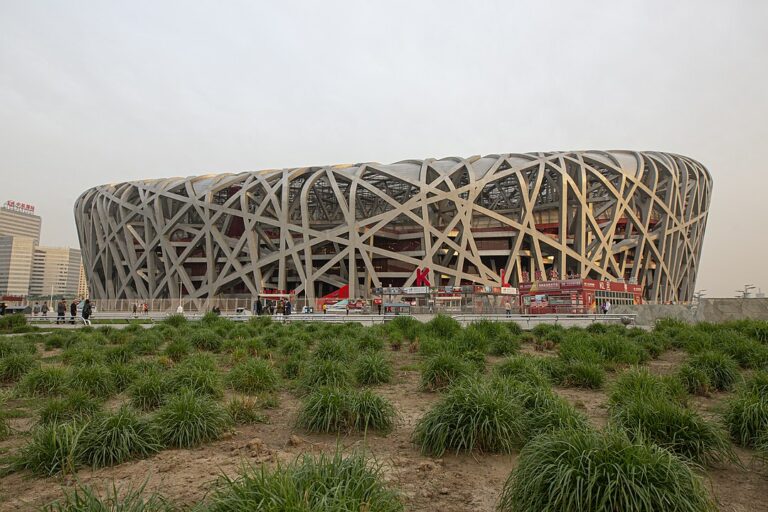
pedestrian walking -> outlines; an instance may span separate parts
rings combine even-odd
[[[35,302],[33,306],[32,311],[33,316],[37,316],[40,312],[40,306],[38,302]]]
[[[292,311],[292,305],[290,301],[286,301],[285,306],[285,315],[290,315]]]
[[[137,302],[135,302],[132,307],[132,314],[133,318],[137,318],[138,308],[139,307]]]
[[[84,325],[91,325],[90,317],[92,313],[92,307],[89,299],[86,299],[82,309],[81,315],[83,320]]]
[[[78,305],[77,301],[73,299],[70,305],[70,323],[74,325],[77,322],[75,322],[77,315],[77,305]]]
[[[145,302],[143,305],[143,314],[146,316],[148,316],[149,310],[148,304]]]
[[[57,317],[56,324],[62,324],[66,323],[65,318],[67,308],[66,301],[62,298],[57,305]]]
[[[257,299],[255,305],[255,309],[257,317],[258,316],[262,315],[263,311],[263,307],[261,302],[260,299]]]
[[[45,318],[47,318],[47,315],[49,311],[49,307],[47,303],[45,301],[41,307],[41,315]]]
[[[604,312],[605,314],[609,314],[612,306],[610,302],[611,301],[606,301],[604,305]]]
[[[508,318],[511,317],[511,305],[509,301],[506,301],[505,306],[506,317]]]

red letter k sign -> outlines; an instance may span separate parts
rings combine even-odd
[[[415,286],[431,286],[429,281],[427,277],[430,269],[425,267],[423,270],[416,268],[416,273]]]

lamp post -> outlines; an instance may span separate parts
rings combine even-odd
[[[755,286],[751,284],[745,284],[743,289],[735,291],[740,294],[735,297],[739,298],[749,298],[750,296],[750,291],[756,288],[755,287]]]

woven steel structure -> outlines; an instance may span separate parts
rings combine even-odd
[[[643,285],[647,301],[688,301],[693,295],[712,185],[708,171],[700,163],[683,156],[658,152],[582,151],[496,155],[404,161],[388,165],[373,163],[287,169],[138,181],[98,186],[87,191],[76,201],[75,214],[88,281],[95,299],[142,299],[188,297],[201,300],[226,296],[253,296],[266,289],[290,290],[310,300],[348,284],[351,296],[368,296],[373,286],[412,286],[418,272],[427,272],[430,285],[501,284],[503,274],[513,286],[525,275],[547,277],[572,275],[601,279],[623,279]]]

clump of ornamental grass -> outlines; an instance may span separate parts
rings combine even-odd
[[[48,476],[60,473],[71,473],[75,471],[78,463],[78,447],[80,438],[85,428],[85,425],[72,422],[60,424],[56,423],[39,426],[33,431],[31,440],[16,453],[11,459],[10,469],[16,471],[27,470],[37,475]]]
[[[0,441],[7,439],[11,434],[12,430],[10,424],[8,416],[7,404],[9,397],[7,393],[0,393]]]
[[[635,339],[638,344],[646,350],[651,358],[656,359],[663,353],[670,349],[672,346],[670,339],[664,334],[655,332],[649,332],[647,333],[639,334]]]
[[[487,320],[482,320],[471,323],[465,330],[465,334],[470,333],[475,333],[482,342],[476,343],[474,348],[484,352],[489,351],[492,355],[501,356],[508,355],[517,352],[520,347],[519,340],[505,324],[500,322],[494,322]]]
[[[724,339],[715,338],[715,343],[718,349],[729,355],[738,363],[740,367],[748,369],[755,369],[764,368],[768,362],[768,346],[756,340],[732,331],[726,331],[721,335]]]
[[[421,388],[430,391],[437,391],[445,389],[452,383],[458,379],[472,375],[477,372],[477,367],[471,362],[453,353],[447,352],[442,352],[428,359],[423,365],[421,379]]]
[[[560,343],[563,338],[564,328],[558,324],[550,324],[540,323],[533,327],[531,333],[538,339],[542,341],[550,341],[556,344]]]
[[[224,388],[221,374],[217,371],[182,364],[171,371],[168,380],[171,389],[175,391],[183,389],[187,389],[201,395],[205,395],[214,398],[221,398],[223,395]]]
[[[88,423],[80,439],[79,458],[82,462],[95,468],[116,465],[131,459],[147,457],[163,448],[158,440],[157,429],[153,424],[126,407],[122,407],[116,412],[98,415]]]
[[[267,465],[245,467],[240,476],[234,480],[224,475],[209,501],[208,507],[211,512],[224,512],[240,510],[262,510],[268,512],[277,512],[282,510],[309,511],[331,510],[350,511],[400,512],[404,510],[399,494],[386,486],[381,466],[371,462],[359,453],[344,457],[339,451],[332,455],[322,454],[316,456],[305,454],[286,466],[278,465],[270,469]]]
[[[365,330],[355,339],[358,350],[366,352],[375,352],[383,350],[384,346],[384,339],[371,330]]]
[[[677,379],[681,382],[683,386],[689,393],[702,396],[708,396],[713,389],[708,372],[704,368],[696,367],[686,363],[681,366],[677,373]]]
[[[257,406],[256,399],[245,397],[246,398],[234,397],[226,404],[226,410],[233,424],[240,425],[262,423],[268,423],[268,417],[260,412]]]
[[[157,427],[161,443],[168,447],[189,448],[218,439],[229,427],[230,419],[225,409],[208,396],[198,394],[194,391],[185,388],[177,394],[170,396],[165,404],[160,408],[155,417],[154,422]]]
[[[84,342],[80,342],[64,350],[62,354],[62,360],[67,363],[73,366],[84,366],[104,363],[105,359],[105,349],[100,345],[94,343]]]
[[[218,367],[216,360],[213,355],[206,353],[194,353],[185,358],[180,366],[187,368],[193,368],[210,371],[216,371]]]
[[[149,411],[157,408],[164,402],[166,395],[171,391],[171,384],[162,373],[155,371],[151,371],[141,375],[132,383],[128,389],[128,394],[132,406],[140,410]]]
[[[12,354],[36,354],[36,349],[35,344],[17,337],[0,337],[0,359]]]
[[[102,493],[93,487],[78,485],[64,492],[64,497],[44,507],[44,512],[172,512],[175,508],[161,496],[154,493],[148,494],[144,492],[144,485],[136,488],[119,489],[112,481],[112,486]]]
[[[688,460],[701,464],[713,465],[736,460],[727,435],[721,427],[707,421],[696,412],[673,401],[664,395],[659,396],[631,396],[611,406],[610,411],[612,421],[624,428],[632,439],[652,442]]]
[[[307,346],[305,342],[300,340],[296,338],[291,338],[285,340],[280,344],[279,351],[282,355],[289,356],[306,353],[307,349]]]
[[[101,409],[101,402],[97,399],[82,391],[73,390],[67,393],[66,397],[48,399],[40,408],[38,415],[40,424],[44,425],[56,423],[61,423],[76,420],[84,420],[91,417]]]
[[[156,353],[164,341],[159,332],[154,332],[147,330],[141,329],[135,333],[128,345],[133,352],[139,355],[152,355]]]
[[[172,340],[167,344],[163,351],[163,354],[175,362],[179,362],[192,351],[192,343],[186,338],[181,337]]]
[[[344,362],[333,360],[310,360],[303,368],[299,376],[299,388],[303,391],[310,391],[318,388],[322,386],[339,387],[347,387],[351,385],[353,377],[348,365]]]
[[[28,372],[37,364],[36,358],[34,355],[26,353],[12,353],[0,359],[0,382],[9,383],[16,382]]]
[[[67,387],[72,390],[78,390],[89,394],[94,397],[101,398],[106,398],[114,394],[116,390],[114,380],[112,373],[108,367],[102,364],[94,364],[87,366],[75,367],[71,369],[67,383]]]
[[[280,362],[280,375],[285,379],[296,379],[300,374],[303,366],[306,360],[306,356],[302,354],[295,354]]]
[[[727,408],[724,414],[724,422],[731,436],[738,444],[748,447],[756,447],[762,435],[768,432],[768,395],[765,384],[761,385],[759,380],[748,380],[746,384],[739,389],[735,396],[728,399]]]
[[[56,396],[62,394],[66,388],[68,374],[65,368],[57,366],[42,366],[31,370],[21,379],[18,385],[19,390],[27,396],[42,397]]]
[[[671,510],[690,512],[715,512],[717,508],[710,497],[703,482],[692,467],[667,450],[652,444],[630,439],[625,433],[616,430],[596,431],[589,429],[562,429],[546,433],[535,438],[522,449],[517,467],[512,471],[503,489],[498,507],[498,511],[535,512],[546,510],[579,510],[597,512],[623,511],[628,512]]]
[[[270,391],[276,389],[278,384],[278,376],[275,370],[269,362],[259,359],[248,359],[237,364],[231,369],[226,378],[227,385],[231,388],[242,393],[253,394],[265,391]]]
[[[526,430],[525,413],[520,403],[512,398],[507,387],[497,385],[493,382],[467,378],[453,385],[441,400],[428,411],[415,427],[413,439],[424,454],[439,457],[446,452],[509,453],[523,442]]]
[[[129,345],[117,345],[106,348],[104,352],[105,361],[109,364],[126,364],[130,362],[135,358],[135,354]]]
[[[354,371],[357,382],[363,385],[373,385],[391,382],[393,372],[391,364],[386,357],[379,353],[373,352],[362,353],[356,362]]]
[[[587,361],[572,360],[566,362],[559,368],[558,383],[563,386],[568,387],[575,387],[591,389],[599,389],[603,384],[605,380],[605,370],[601,364]]]
[[[670,376],[660,377],[653,374],[646,368],[636,367],[621,373],[611,387],[609,398],[609,405],[619,405],[632,400],[662,398],[683,405],[687,402],[686,390],[682,383],[679,379]]]
[[[383,433],[387,433],[392,430],[396,416],[394,408],[389,401],[370,390],[357,390],[341,388],[322,387],[306,396],[303,400],[297,419],[297,426],[310,432],[358,432],[377,431]]]
[[[313,353],[313,358],[323,360],[332,360],[346,362],[353,360],[357,352],[354,346],[350,343],[348,339],[336,339],[326,338],[319,341]]]
[[[734,359],[728,355],[722,352],[712,351],[704,351],[690,357],[686,364],[705,373],[712,387],[717,390],[726,391],[731,389],[739,378],[738,365]]]
[[[551,380],[550,377],[543,369],[539,362],[540,358],[527,355],[508,357],[492,369],[495,375],[535,385],[549,385]]]
[[[217,352],[222,348],[223,342],[222,337],[212,329],[204,328],[201,328],[194,330],[189,334],[188,338],[191,344],[198,350],[205,350],[213,352]]]
[[[452,317],[438,313],[432,320],[423,325],[423,329],[425,333],[430,334],[438,338],[449,339],[458,336],[462,329],[460,323]]]

